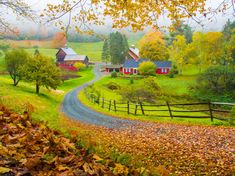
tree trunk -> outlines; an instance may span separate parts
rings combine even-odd
[[[36,93],[39,94],[40,87],[39,84],[36,83]]]

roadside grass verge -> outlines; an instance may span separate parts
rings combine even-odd
[[[85,91],[83,91],[78,94],[78,98],[83,104],[96,111],[97,112],[107,115],[109,115],[118,118],[130,119],[135,120],[144,121],[157,122],[168,123],[190,125],[199,125],[218,126],[229,126],[229,123],[215,119],[214,118],[214,122],[211,122],[210,118],[206,119],[194,118],[175,118],[171,119],[170,117],[158,117],[150,116],[138,115],[136,116],[132,114],[127,114],[127,112],[114,112],[113,108],[110,112],[108,109],[104,109],[100,106],[89,101],[86,96],[84,92]],[[196,113],[198,114],[192,113],[187,113],[188,116],[193,115],[200,116],[205,116],[205,114],[203,113]],[[157,114],[164,116],[166,115],[169,116],[169,112],[160,112]],[[177,110],[181,110],[183,109],[177,108],[174,109]],[[139,108],[139,113],[141,113],[141,111]],[[183,115],[179,113],[178,113],[177,115]],[[185,112],[184,115],[186,115]]]

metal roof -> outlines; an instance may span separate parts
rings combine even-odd
[[[138,68],[140,63],[147,61],[149,61],[149,59],[140,59],[136,61],[137,60],[131,59],[127,59],[126,61],[125,59],[124,66],[122,67],[127,68]],[[170,62],[172,61],[155,61],[153,62],[157,67],[158,68],[170,68],[172,63]]]
[[[139,49],[137,48],[129,48],[130,52],[131,50],[135,55],[139,57]]]
[[[77,55],[77,54],[72,48],[64,47],[66,48],[61,48],[61,50],[62,50],[68,55]]]
[[[75,60],[80,61],[84,61],[85,60],[87,56],[83,55],[79,55],[75,54],[76,55],[66,55],[64,59],[64,61],[77,61]]]

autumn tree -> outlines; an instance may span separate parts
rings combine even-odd
[[[157,31],[157,32],[152,31],[145,34],[145,35],[139,42],[140,52],[140,56],[143,58],[149,59],[154,61],[161,60],[167,60],[169,57],[169,53],[162,35],[161,32]]]
[[[157,66],[156,68],[156,66],[153,62],[149,61],[145,61],[147,62],[143,62],[139,65],[138,70],[138,72],[142,75],[146,76],[155,75],[156,73]]]
[[[52,22],[58,25],[67,25],[60,19],[65,17],[69,17],[71,11],[73,15],[71,17],[76,24],[75,29],[79,32],[83,30],[91,30],[88,25],[103,25],[106,18],[98,18],[108,16],[113,22],[111,27],[116,28],[132,27],[133,30],[143,30],[146,26],[150,26],[159,27],[157,22],[161,18],[163,13],[167,11],[167,17],[171,20],[177,21],[173,24],[176,24],[185,19],[191,18],[192,19],[199,24],[202,24],[202,21],[206,18],[210,18],[215,12],[224,11],[234,5],[234,1],[223,1],[218,7],[210,6],[206,6],[206,0],[177,1],[171,1],[157,0],[159,1],[145,0],[146,1],[138,0],[134,1],[120,0],[104,1],[96,0],[89,2],[85,0],[75,1],[66,0],[61,3],[55,4],[49,4],[42,15],[48,22]],[[199,18],[200,15],[205,18]]]
[[[67,42],[67,38],[65,33],[63,32],[58,32],[53,36],[52,43],[52,47],[55,48],[60,48],[65,46]]]
[[[186,55],[186,49],[187,47],[186,40],[185,36],[178,35],[177,37],[176,35],[174,42],[173,40],[173,45],[172,45],[170,50],[171,52],[171,60],[175,62],[176,64],[180,69],[180,75],[182,72],[183,66],[188,63],[188,61]]]
[[[36,86],[36,93],[39,94],[41,85],[42,86],[44,86],[49,89],[49,88],[56,89],[58,85],[59,86],[61,82],[60,77],[60,72],[58,68],[52,63],[50,59],[42,55],[34,55],[34,56],[29,59],[28,59],[27,63],[24,64],[22,68],[21,66],[20,72],[24,80],[27,81],[34,82]]]
[[[13,81],[13,85],[16,86],[17,86],[19,82],[22,78],[22,75],[20,71],[21,67],[26,63],[29,57],[28,53],[26,51],[19,49],[15,49],[17,50],[8,51],[5,55],[5,61],[7,70],[9,74]]]

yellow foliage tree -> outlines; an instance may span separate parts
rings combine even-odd
[[[173,45],[172,45],[170,50],[171,52],[171,60],[175,62],[176,64],[180,69],[180,73],[181,73],[184,65],[188,63],[188,61],[186,55],[186,49],[187,47],[186,40],[185,36],[181,35],[177,35],[175,38],[174,42],[173,40]]]
[[[141,39],[139,43],[140,51],[140,55],[142,58],[146,58],[148,59],[157,61],[158,60],[167,60],[169,57],[169,53],[162,35],[161,32],[157,31],[157,32],[152,31],[150,32],[149,32]]]
[[[170,20],[175,21],[175,25],[179,24],[181,20],[185,19],[190,18],[200,24],[203,21],[196,17],[200,14],[206,18],[208,13],[212,10],[214,14],[214,8],[210,7],[206,7],[206,0],[192,0],[188,1],[184,0],[173,0],[169,1],[161,0],[134,0],[111,0],[107,1],[95,0],[90,1],[82,0],[77,1],[78,0],[64,0],[59,4],[49,4],[42,15],[44,17],[46,17],[47,21],[54,22],[58,25],[67,25],[60,19],[71,11],[73,11],[72,20],[76,23],[75,27],[78,32],[82,32],[82,28],[89,30],[88,24],[100,25],[104,23],[106,15],[107,16],[112,19],[112,28],[122,28],[131,26],[133,30],[143,30],[146,26],[150,26],[159,27],[157,22],[162,16],[163,12],[167,11],[167,16]],[[218,11],[222,11],[226,10],[229,6],[227,1],[223,1],[221,5],[217,9]]]

